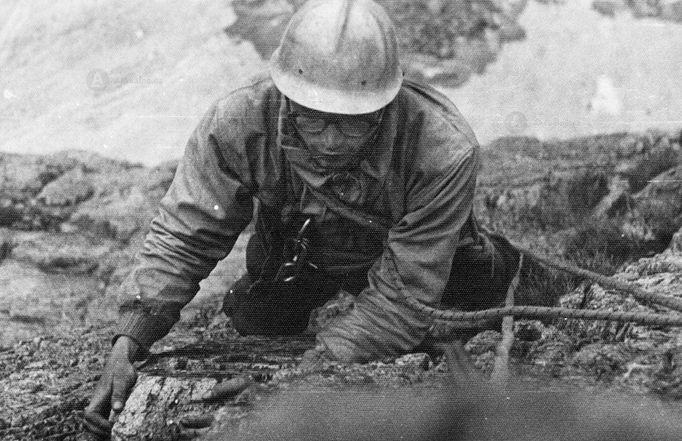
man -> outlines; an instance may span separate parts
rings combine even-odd
[[[193,133],[173,182],[152,224],[137,266],[124,285],[123,319],[109,359],[85,416],[91,429],[109,432],[108,411],[120,412],[136,378],[132,361],[142,358],[150,346],[170,330],[183,308],[197,292],[199,283],[229,251],[250,220],[257,199],[256,232],[247,246],[247,274],[229,291],[223,308],[240,334],[295,334],[305,330],[311,311],[343,290],[357,296],[354,309],[332,321],[317,336],[317,347],[306,354],[305,360],[326,359],[356,363],[411,352],[423,342],[434,320],[405,306],[401,299],[409,295],[430,306],[478,309],[500,305],[518,262],[518,254],[501,238],[480,235],[472,210],[479,159],[478,142],[452,102],[431,88],[404,79],[398,60],[396,33],[383,8],[369,0],[311,0],[294,15],[271,62],[270,75],[216,102]]]

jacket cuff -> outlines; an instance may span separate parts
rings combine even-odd
[[[148,352],[153,343],[162,338],[168,333],[173,325],[173,323],[169,323],[160,316],[149,315],[142,312],[135,311],[126,313],[122,315],[122,319],[112,340],[112,346],[119,337],[125,335],[134,340],[144,351]]]

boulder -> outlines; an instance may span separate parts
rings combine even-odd
[[[34,155],[21,155],[4,153],[0,153],[0,197],[15,200],[24,200],[35,195],[48,183],[52,181],[61,175],[66,171],[75,166],[75,162],[51,161],[49,157]]]
[[[682,226],[682,164],[661,174],[650,180],[646,187],[633,196],[634,209],[627,220],[628,223],[644,226],[647,231],[666,248],[673,236]]]
[[[118,190],[102,198],[94,198],[80,204],[69,220],[69,224],[76,227],[80,230],[125,242],[131,239],[136,233],[147,231],[151,220],[157,214],[158,199],[149,197],[139,186],[133,186],[126,190]]]
[[[642,206],[645,202],[653,200],[657,201],[657,204],[664,205],[670,207],[670,212],[675,215],[682,213],[682,165],[678,165],[663,172],[650,179],[645,187],[634,196],[634,201],[638,206]]]
[[[72,206],[85,200],[93,195],[94,189],[89,177],[85,174],[83,166],[78,166],[67,172],[45,186],[36,198],[47,206]]]
[[[89,274],[98,268],[99,262],[117,245],[113,241],[80,234],[35,232],[36,233],[22,233],[14,236],[14,244],[11,258],[32,264],[45,272],[50,273]]]

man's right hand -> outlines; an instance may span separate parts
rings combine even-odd
[[[93,433],[102,437],[109,437],[112,429],[112,423],[110,419],[110,413],[117,415],[123,410],[125,403],[137,380],[137,373],[133,362],[142,358],[143,351],[135,341],[126,336],[120,336],[113,347],[99,381],[89,404],[84,411],[85,423],[88,429]]]

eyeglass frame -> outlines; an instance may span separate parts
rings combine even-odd
[[[385,111],[385,107],[380,110],[376,119],[367,117],[363,118],[366,115],[376,114],[378,112],[372,112],[368,114],[349,115],[339,114],[329,114],[311,109],[314,112],[331,116],[326,118],[322,116],[310,116],[292,109],[290,100],[288,103],[288,111],[286,117],[289,121],[296,129],[308,134],[318,135],[326,130],[330,124],[334,125],[343,135],[353,138],[361,138],[369,135],[378,128],[383,120]],[[341,122],[344,118],[353,118],[369,124],[367,131],[361,134],[350,134],[344,131]],[[295,119],[300,116],[304,116],[325,122],[320,130],[307,130],[299,125]]]

